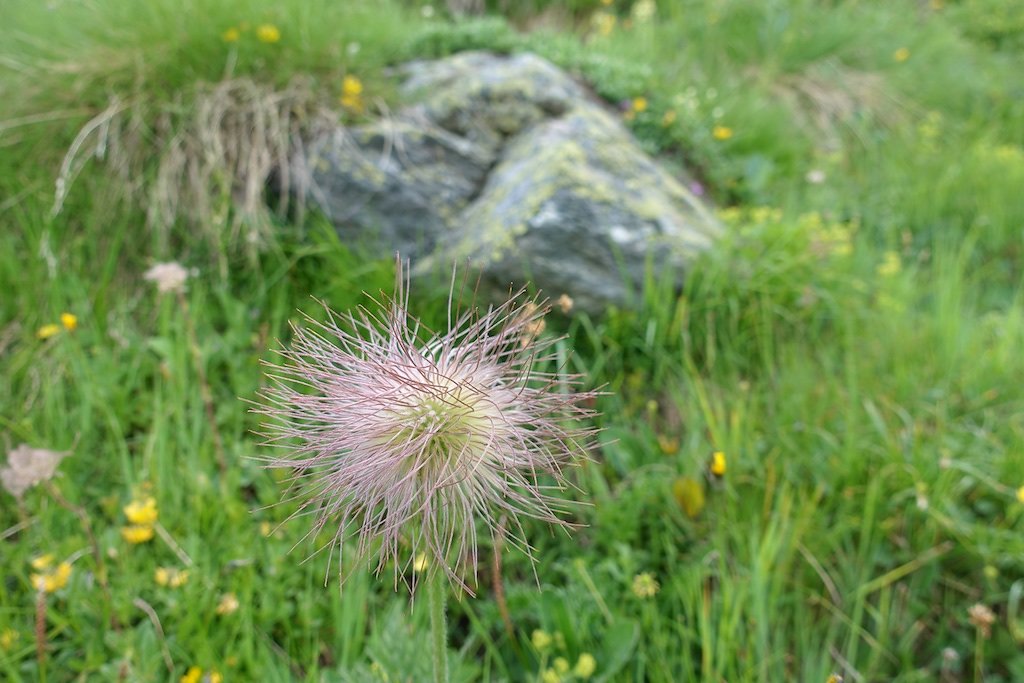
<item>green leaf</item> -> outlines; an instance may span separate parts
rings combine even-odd
[[[605,635],[602,657],[598,661],[598,674],[594,683],[600,683],[611,680],[630,660],[639,640],[640,627],[634,620],[626,619],[620,619],[611,625]]]

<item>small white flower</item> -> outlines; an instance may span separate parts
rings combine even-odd
[[[820,184],[824,183],[827,177],[825,172],[820,169],[811,169],[806,174],[805,178],[808,183],[815,184]]]
[[[185,291],[185,283],[189,276],[189,272],[177,262],[171,262],[169,263],[159,263],[153,266],[143,274],[143,278],[156,284],[159,292],[164,293]]]

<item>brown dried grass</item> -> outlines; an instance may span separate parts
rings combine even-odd
[[[292,175],[292,163],[302,160],[304,139],[338,125],[338,114],[327,105],[311,78],[296,77],[281,89],[246,78],[233,78],[214,83],[202,83],[157,108],[140,99],[126,100],[113,96],[106,108],[83,125],[64,156],[56,184],[53,214],[60,213],[75,178],[93,160],[102,162],[117,179],[118,192],[145,209],[147,227],[166,240],[177,225],[221,247],[257,252],[272,241],[274,215],[294,211],[301,217],[306,189],[302,176]],[[272,185],[277,198],[273,206],[267,201],[267,194]]]
[[[794,111],[822,135],[826,147],[838,149],[841,145],[840,138],[843,129],[853,129],[856,118],[867,116],[880,125],[891,126],[902,124],[911,106],[887,89],[883,75],[853,69],[833,59],[826,59],[810,65],[799,74],[788,74],[773,81],[773,90],[778,96],[789,103]]]

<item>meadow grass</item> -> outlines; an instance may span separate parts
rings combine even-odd
[[[451,603],[452,671],[456,680],[573,680],[572,668],[589,653],[598,681],[829,681],[1024,681],[1024,299],[1024,103],[1020,9],[1012,0],[883,3],[737,0],[662,2],[649,22],[625,2],[534,3],[505,20],[425,18],[418,5],[311,2],[103,2],[11,2],[0,47],[0,279],[0,431],[5,450],[23,444],[71,452],[52,484],[0,503],[0,676],[10,680],[178,681],[193,666],[230,680],[422,680],[429,676],[427,617],[386,581],[356,570],[342,591],[324,584],[327,559],[291,503],[273,507],[287,485],[249,457],[263,453],[247,403],[265,380],[261,367],[301,313],[323,316],[314,296],[343,311],[392,286],[392,263],[366,259],[314,216],[266,213],[274,229],[255,249],[184,214],[167,226],[147,222],[147,193],[125,192],[126,175],[102,159],[83,157],[60,213],[51,212],[60,164],[82,126],[120,97],[139,143],[124,156],[139,187],[155,182],[160,155],[187,123],[204,83],[243,77],[272,90],[307,77],[311,104],[336,107],[343,74],[359,74],[370,102],[397,106],[389,64],[471,48],[534,50],[588,79],[597,93],[618,104],[644,146],[693,171],[728,226],[726,238],[693,268],[682,297],[653,278],[628,308],[595,318],[574,314],[548,322],[569,367],[609,393],[600,399],[602,443],[575,475],[586,492],[572,536],[529,524],[538,565],[509,550],[500,566],[505,601],[496,599],[488,550],[478,597]],[[73,559],[69,584],[44,598],[45,656],[37,656],[33,557]],[[122,539],[125,504],[148,495],[159,505],[158,534],[138,546]],[[183,297],[161,295],[141,276],[153,262],[172,260],[197,269]],[[443,321],[445,279],[414,291],[414,309],[428,321]],[[40,341],[37,329],[75,313],[77,328]],[[101,573],[81,520],[69,506],[87,514],[105,567]],[[633,580],[647,572],[660,586],[652,597],[638,597]],[[182,586],[159,585],[159,567],[188,571]],[[280,41],[262,44],[254,34],[264,22],[279,27]],[[969,610],[977,604],[995,614],[989,636]],[[722,477],[708,471],[715,450],[727,458]],[[237,44],[222,40],[231,26],[243,31]],[[217,210],[237,211],[230,191]]]

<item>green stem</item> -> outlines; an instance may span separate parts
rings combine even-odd
[[[447,654],[447,634],[446,611],[447,587],[444,572],[436,569],[426,580],[431,623],[434,675],[434,683],[449,683],[448,661]]]
[[[983,680],[984,644],[984,640],[981,628],[976,628],[976,641],[974,661],[974,679],[975,683],[981,683]]]

